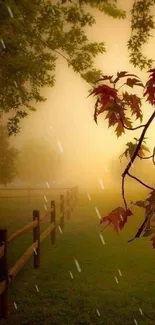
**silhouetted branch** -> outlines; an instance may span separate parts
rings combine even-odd
[[[138,154],[137,156],[141,159],[149,159],[153,157],[153,155],[152,155],[148,157],[143,157]]]
[[[138,178],[132,175],[128,172],[127,171],[127,175],[130,177],[134,179],[144,186],[150,189],[155,190],[155,188],[153,188],[146,184]]]
[[[140,128],[145,127],[146,124],[138,126],[139,127],[130,128],[124,125],[123,121],[120,117],[120,120],[124,128],[128,130],[135,130]]]
[[[125,197],[125,191],[124,187],[125,177],[126,176],[122,177],[122,195],[124,203],[126,209],[127,211],[127,203]]]
[[[122,175],[122,196],[124,201],[125,207],[127,210],[127,206],[124,194],[124,187],[125,177],[127,174],[132,178],[139,182],[144,186],[153,190],[155,190],[154,188],[150,187],[144,183],[134,176],[132,176],[129,172],[130,169],[133,163],[137,156],[140,149],[140,148],[145,136],[145,134],[150,125],[155,117],[155,110],[148,120],[146,124],[145,125],[140,137],[135,151],[124,171]],[[153,156],[155,153],[155,148],[154,151]]]
[[[155,148],[154,146],[153,154],[151,156],[147,157],[143,157],[138,154],[137,156],[141,159],[147,159],[154,158],[152,159],[154,166],[155,164]]]

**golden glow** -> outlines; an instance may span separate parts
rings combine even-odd
[[[120,163],[118,157],[125,149],[126,142],[140,135],[141,131],[133,132],[128,130],[124,137],[117,139],[114,133],[114,128],[107,129],[107,123],[103,117],[99,117],[99,122],[97,126],[93,120],[94,102],[93,98],[87,98],[89,87],[81,78],[68,67],[64,59],[60,58],[57,63],[56,80],[56,84],[55,88],[43,90],[43,94],[48,98],[45,103],[37,105],[39,111],[32,114],[22,122],[22,131],[17,137],[13,138],[12,142],[20,146],[28,138],[32,136],[46,139],[50,144],[50,139],[59,139],[64,149],[64,167],[63,173],[64,177],[63,181],[81,185],[85,188],[92,186],[100,188],[98,177],[102,177],[104,185],[109,188],[114,185],[113,180],[112,169],[105,171],[106,166],[108,170],[109,162],[114,161],[114,170]],[[128,51],[126,44],[130,36],[130,25],[129,16],[127,20],[115,20],[100,13],[96,10],[93,11],[97,22],[95,26],[87,29],[88,38],[93,41],[105,41],[106,45],[107,53],[99,56],[96,60],[96,66],[102,70],[104,74],[110,75],[123,70],[129,71],[137,74],[146,81],[147,74],[134,68],[129,63]],[[155,144],[155,122],[147,133],[149,139],[148,146],[152,149]],[[154,37],[150,40],[149,44],[145,46],[145,51],[148,56],[154,58],[154,48],[155,32]],[[144,121],[148,119],[153,109],[150,105],[144,104]],[[132,5],[132,1],[118,1],[123,9],[131,9]]]

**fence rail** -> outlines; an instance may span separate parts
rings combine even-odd
[[[8,234],[7,229],[0,229],[0,319],[4,319],[8,317],[8,294],[9,284],[12,280],[19,272],[33,254],[33,259],[34,269],[38,269],[40,266],[40,245],[50,234],[51,245],[55,244],[56,238],[56,212],[55,201],[52,200],[50,209],[41,216],[39,210],[33,210],[33,221],[29,223],[25,226],[17,231],[8,238]],[[14,265],[10,269],[8,266],[8,254],[7,252],[10,244],[15,240],[32,229],[33,231],[33,243],[24,253]],[[66,196],[63,194],[60,195],[60,226],[62,230],[64,228],[65,218],[70,219],[71,213],[77,202],[78,196],[78,191],[77,187],[70,189],[67,188]],[[50,225],[40,235],[40,222],[46,218],[50,213]]]

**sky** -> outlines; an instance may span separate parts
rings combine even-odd
[[[118,158],[125,149],[125,144],[135,136],[139,136],[140,132],[138,131],[133,134],[132,131],[128,131],[125,135],[118,139],[114,133],[114,128],[108,128],[107,123],[102,116],[98,118],[98,126],[93,119],[94,105],[95,101],[92,97],[87,98],[89,87],[85,81],[70,68],[69,69],[64,59],[60,57],[57,63],[56,76],[56,83],[54,87],[43,90],[43,94],[47,98],[46,102],[37,105],[38,111],[33,113],[21,123],[22,128],[20,134],[12,139],[12,143],[20,148],[24,142],[34,136],[50,143],[54,141],[58,151],[60,150],[57,144],[58,139],[61,143],[64,151],[61,153],[63,157],[63,175],[62,182],[75,185],[77,184],[87,190],[91,187],[100,188],[99,178],[101,177],[105,188],[109,188],[115,185],[112,173],[113,167],[115,170],[120,162]],[[94,9],[90,11],[95,15],[96,25],[85,28],[90,41],[105,41],[107,53],[98,56],[95,60],[96,67],[102,70],[104,74],[111,75],[123,70],[129,71],[137,74],[145,81],[148,75],[129,64],[129,55],[126,44],[130,36],[130,13],[125,20],[114,19]],[[152,50],[154,46],[155,32],[148,45],[146,45],[144,50],[146,54],[154,59]],[[148,146],[152,149],[155,143],[155,139],[154,126],[152,126],[146,135],[149,137]],[[118,1],[118,6],[128,11],[131,9],[133,0],[125,1]],[[152,107],[145,103],[144,114],[144,120],[148,118],[152,112]]]

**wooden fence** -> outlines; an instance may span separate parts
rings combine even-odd
[[[4,319],[8,317],[8,294],[9,284],[18,273],[32,255],[33,255],[33,264],[35,269],[38,269],[40,266],[40,245],[45,238],[50,235],[51,244],[54,244],[56,240],[56,212],[55,201],[51,201],[51,206],[49,210],[45,212],[45,213],[42,217],[39,210],[33,210],[33,221],[29,223],[21,229],[19,229],[16,233],[12,234],[10,238],[8,238],[7,229],[0,229],[0,319]],[[29,247],[18,261],[9,269],[8,262],[8,253],[7,253],[10,243],[28,231],[33,229],[33,244]],[[78,197],[78,189],[79,188],[75,187],[67,191],[66,194],[60,194],[60,226],[62,230],[64,227],[65,218],[70,219],[71,213],[76,205]],[[50,223],[49,227],[40,234],[40,222],[46,218],[50,213]]]

